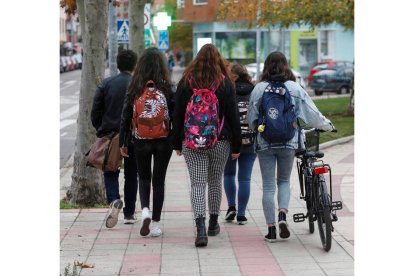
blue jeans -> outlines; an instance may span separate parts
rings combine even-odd
[[[129,216],[135,214],[135,205],[137,196],[138,184],[138,176],[136,164],[133,144],[129,142],[128,149],[128,153],[129,157],[124,157],[124,200],[125,206],[123,210],[125,216]],[[120,199],[119,188],[119,175],[120,171],[119,170],[116,172],[104,172],[104,179],[107,201],[109,205],[113,200]]]
[[[263,184],[263,192],[262,201],[263,209],[267,225],[275,223],[275,207],[274,196],[276,188],[275,177],[276,163],[277,165],[278,206],[279,210],[284,209],[288,210],[290,195],[290,177],[296,150],[287,148],[278,148],[258,152],[258,156],[262,178]]]
[[[239,188],[237,196],[238,196],[238,201],[237,216],[244,216],[250,194],[250,184],[252,171],[254,163],[256,156],[253,146],[246,148],[242,148],[239,158],[235,160],[231,160],[231,154],[230,154],[225,167],[224,174],[224,187],[229,207],[232,206],[236,206],[235,202],[236,190],[236,184],[235,180],[237,163],[238,163],[238,180]]]

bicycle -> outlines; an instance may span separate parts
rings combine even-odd
[[[324,153],[319,151],[319,138],[321,130],[313,128],[308,130],[302,130],[305,134],[305,150],[299,151],[294,155],[298,158],[297,165],[300,188],[300,198],[306,201],[307,214],[299,213],[293,215],[294,222],[302,222],[308,219],[309,229],[310,233],[314,233],[314,222],[317,221],[321,242],[324,250],[328,252],[331,248],[332,238],[331,234],[334,230],[332,222],[339,220],[335,212],[342,209],[342,201],[332,201],[332,180],[331,167],[323,162]],[[328,191],[324,174],[329,173],[329,191]]]

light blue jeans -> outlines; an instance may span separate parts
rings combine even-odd
[[[262,178],[263,184],[263,192],[262,201],[263,209],[267,225],[268,224],[275,224],[275,204],[274,197],[276,189],[275,172],[277,163],[277,175],[278,197],[278,204],[279,210],[284,209],[288,210],[290,195],[290,177],[296,150],[287,148],[279,148],[275,149],[271,149],[262,151],[258,151],[258,156]]]

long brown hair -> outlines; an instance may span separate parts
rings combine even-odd
[[[233,65],[231,69],[231,72],[236,75],[236,80],[238,79],[250,82],[250,84],[252,79],[251,77],[248,73],[247,70],[244,65],[238,64],[238,63],[234,65]]]
[[[230,79],[229,76],[229,71],[222,57],[216,47],[212,44],[205,44],[200,50],[195,58],[188,66],[183,73],[183,79],[186,83],[191,76],[199,86],[205,88],[210,86],[213,81],[218,80],[223,83],[222,75]]]
[[[263,72],[260,81],[266,81],[270,80],[275,81],[285,81],[289,80],[296,81],[296,79],[288,64],[287,60],[284,54],[280,52],[274,51],[268,55],[265,61],[264,66]]]

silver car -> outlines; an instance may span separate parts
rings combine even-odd
[[[256,83],[257,79],[257,75],[256,77],[257,72],[256,63],[251,63],[244,66],[246,67],[246,68],[251,77],[253,82]],[[292,69],[291,69],[296,78],[296,82],[304,88],[305,88],[305,82],[303,78],[300,73]],[[260,63],[260,73],[262,72],[264,67],[264,63]]]

